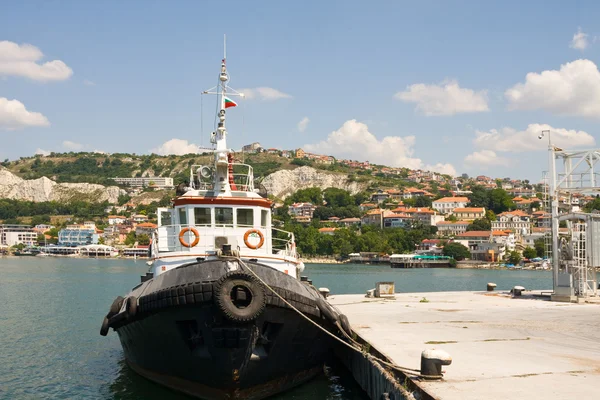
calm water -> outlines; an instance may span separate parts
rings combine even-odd
[[[148,268],[143,261],[52,258],[0,258],[0,399],[167,399],[188,399],[137,376],[124,364],[122,352],[117,336],[112,330],[106,338],[98,334],[102,317],[114,298],[127,292]],[[397,291],[404,292],[461,290],[483,290],[488,281],[496,282],[499,289],[507,289],[517,284],[536,289],[551,288],[551,273],[546,271],[498,271],[431,269],[399,270],[383,266],[359,265],[308,265],[306,272],[317,287],[326,286],[334,293],[363,293],[374,286],[375,281],[395,281]],[[364,400],[360,390],[341,368],[333,367],[329,373],[301,387],[276,397],[277,400],[331,399]]]

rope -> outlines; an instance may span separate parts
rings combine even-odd
[[[339,322],[335,324],[345,337],[357,345],[354,345],[343,340],[315,322],[295,307],[278,293],[259,276],[239,257],[231,257],[223,256],[223,258],[229,258],[237,260],[244,269],[248,271],[268,289],[288,306],[306,320],[331,337],[347,347],[361,354],[366,357],[378,362],[400,372],[407,373],[423,378],[437,379],[443,377],[443,375],[424,375],[418,370],[400,366],[381,359],[368,353],[364,349],[359,347],[361,345],[348,335],[342,328]]]

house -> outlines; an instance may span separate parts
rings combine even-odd
[[[338,228],[332,227],[324,227],[319,229],[319,233],[326,235],[330,235],[333,236],[335,231]]]
[[[465,232],[466,232],[467,227],[470,223],[466,221],[441,221],[436,224],[438,230],[436,235],[444,237],[452,236],[456,236]]]
[[[412,188],[407,188],[403,191],[402,195],[402,199],[410,199],[423,196],[426,196],[431,195],[428,192],[422,189]]]
[[[35,230],[28,225],[14,224],[2,224],[0,227],[0,245],[7,246],[13,246],[19,244],[23,244],[27,246],[34,246],[37,242],[37,238],[38,232],[34,231]]]
[[[140,235],[144,234],[150,236],[151,236],[153,232],[157,229],[157,225],[152,223],[146,222],[138,224],[137,224],[135,228],[136,235]]]
[[[378,205],[374,203],[363,203],[359,205],[359,208],[361,212],[364,212],[368,210],[373,209],[378,207]]]
[[[382,226],[383,220],[382,222],[383,210],[378,208],[379,209],[373,209],[366,212],[361,219],[361,223],[365,225],[375,225]]]
[[[330,165],[334,163],[335,162],[335,158],[331,156],[318,156],[315,160],[316,163],[319,164],[326,165]]]
[[[242,152],[247,153],[255,153],[259,151],[262,147],[259,142],[255,142],[250,144],[242,146]]]
[[[354,225],[358,225],[361,223],[361,219],[359,218],[346,218],[338,220],[338,223],[347,227]]]
[[[539,204],[539,200],[535,199],[520,199],[522,200],[516,201],[513,200],[518,210],[529,210],[534,204],[535,203]]]
[[[309,202],[304,202],[300,203],[294,203],[288,207],[288,211],[291,216],[296,217],[308,217],[311,219],[313,218],[313,214],[317,207]]]
[[[275,148],[270,148],[265,151],[269,154],[280,155],[280,150]]]
[[[423,207],[419,208],[413,208],[405,209],[404,212],[410,215],[414,218],[415,222],[419,222],[425,226],[436,226],[438,222],[444,221],[444,216],[439,214],[435,211],[427,207]]]
[[[458,220],[468,221],[472,221],[476,219],[480,219],[485,218],[485,207],[464,207],[462,208],[455,208],[452,213],[456,218]]]
[[[388,199],[390,196],[387,191],[379,190],[377,192],[372,194],[371,199],[371,201],[378,202],[376,203],[381,203]]]
[[[109,215],[108,217],[108,221],[109,225],[117,225],[122,224],[126,222],[127,218],[123,216],[113,215]]]
[[[383,217],[383,227],[401,228],[410,227],[414,221],[414,217],[408,214],[404,213],[392,213],[394,212],[384,212]]]
[[[491,226],[492,230],[510,230],[515,233],[519,239],[522,235],[529,235],[531,232],[531,219],[530,215],[520,210],[515,211],[508,211],[497,215],[497,221],[492,221]]]
[[[58,244],[64,246],[79,246],[91,244],[98,244],[99,235],[97,234],[95,225],[87,223],[80,225],[68,225],[63,229],[59,231],[58,240]]]
[[[296,150],[295,155],[296,158],[304,158],[306,154],[304,150],[300,148]]]
[[[403,198],[402,195],[401,191],[397,189],[388,189],[387,192],[389,196],[390,199],[394,200],[399,201]]]
[[[447,214],[452,213],[455,208],[465,208],[470,201],[467,197],[444,197],[438,200],[434,200],[432,204],[432,208],[442,213]]]
[[[136,223],[141,223],[146,222],[148,221],[148,217],[146,215],[138,214],[132,216],[132,221]]]
[[[39,224],[34,227],[33,228],[32,230],[37,233],[42,233],[42,234],[50,230],[55,228],[55,226],[46,224]]]

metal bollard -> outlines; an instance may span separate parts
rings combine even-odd
[[[525,287],[521,286],[514,286],[511,292],[512,292],[513,297],[521,296],[523,290],[524,291],[525,291]]]
[[[442,379],[442,365],[449,365],[452,363],[452,359],[450,355],[446,352],[442,350],[436,349],[429,349],[423,351],[421,355],[421,374],[427,376],[423,379]]]
[[[487,283],[487,291],[494,291],[497,285],[494,283]]]
[[[330,292],[330,290],[328,288],[322,287],[318,289],[322,296],[326,299],[328,296]]]

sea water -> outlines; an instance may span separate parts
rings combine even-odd
[[[100,324],[114,298],[127,292],[139,282],[139,277],[147,271],[148,267],[143,260],[58,258],[52,257],[0,257],[0,399],[187,399],[187,397],[155,384],[137,375],[127,367],[117,335],[112,330],[106,338],[99,335]],[[332,293],[364,293],[379,281],[394,281],[398,292],[485,290],[487,282],[495,282],[499,289],[508,289],[515,285],[522,285],[529,289],[550,289],[552,285],[551,271],[512,271],[444,269],[392,269],[387,265],[355,265],[309,264],[303,274],[308,275],[316,287],[328,287]],[[333,364],[322,377],[273,398],[277,400],[329,399],[364,400],[365,396],[342,367]]]

